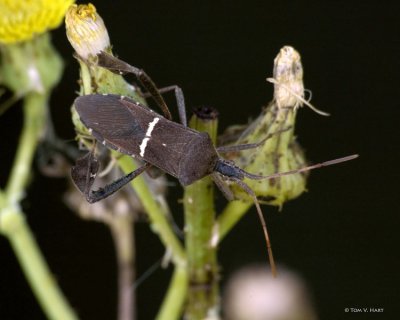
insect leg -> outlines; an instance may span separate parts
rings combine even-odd
[[[187,126],[186,108],[182,89],[178,86],[177,85],[173,85],[171,86],[165,87],[158,89],[158,92],[162,94],[173,90],[174,91],[178,109],[180,121],[185,126]],[[142,95],[146,98],[152,95],[149,93],[145,93]]]
[[[262,226],[266,242],[270,265],[271,265],[271,271],[273,276],[276,277],[277,274],[275,262],[273,255],[270,239],[268,234],[266,222],[264,217],[260,206],[256,196],[253,190],[246,184],[241,180],[237,178],[233,177],[231,179],[237,183],[241,188],[251,196],[256,207],[257,212]]]
[[[95,191],[91,191],[87,193],[85,193],[87,201],[90,203],[96,202],[108,197],[120,189],[128,183],[144,172],[151,164],[145,163],[144,165],[138,168],[130,173],[103,187]]]
[[[147,163],[141,167],[126,175],[98,190],[94,191],[91,190],[99,169],[99,163],[92,150],[76,161],[76,165],[71,168],[71,176],[74,183],[80,191],[85,195],[86,199],[90,204],[101,200],[109,196],[121,188],[146,170],[150,165]]]
[[[223,194],[228,201],[233,201],[235,198],[233,192],[231,191],[220,177],[218,174],[212,174],[211,177],[214,182],[219,189]]]
[[[164,100],[155,84],[152,80],[143,70],[130,65],[127,63],[103,51],[98,54],[98,62],[97,64],[101,67],[105,68],[112,72],[119,74],[125,74],[130,73],[134,74],[150,94],[153,99],[161,109],[167,119],[171,120],[172,118],[171,114]]]
[[[257,143],[241,144],[237,145],[225,146],[218,147],[217,150],[219,153],[234,152],[256,148],[264,144],[267,140],[271,138],[276,134],[284,132],[289,130],[293,127],[290,126],[288,127],[278,131],[268,134],[264,139]]]

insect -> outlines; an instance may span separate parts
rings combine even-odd
[[[237,184],[250,195],[253,200],[262,224],[267,246],[272,272],[276,273],[275,265],[270,242],[265,221],[255,193],[243,180],[246,178],[258,180],[275,178],[290,174],[306,171],[354,159],[358,155],[353,155],[286,172],[265,176],[251,174],[240,168],[230,161],[224,160],[219,154],[225,152],[236,151],[259,147],[268,137],[259,143],[231,146],[215,147],[207,133],[198,132],[186,126],[186,118],[181,116],[182,124],[172,121],[169,113],[161,107],[164,112],[164,116],[128,98],[111,94],[94,94],[78,97],[75,101],[75,108],[82,122],[97,141],[110,148],[144,161],[144,165],[134,171],[99,190],[91,190],[99,168],[97,160],[92,152],[77,160],[76,166],[72,168],[71,175],[77,187],[86,197],[87,201],[91,203],[104,199],[138,176],[145,171],[152,165],[177,178],[183,187],[189,185],[206,176],[210,175],[228,199],[233,201],[233,195],[228,188],[224,186],[224,179],[232,181]],[[133,67],[113,57],[108,57],[103,65],[117,72],[130,72]]]

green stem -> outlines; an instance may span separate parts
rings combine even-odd
[[[0,210],[5,207],[6,207],[7,203],[7,199],[5,193],[1,188],[0,190]],[[1,226],[0,224],[0,228],[1,230]]]
[[[157,233],[159,236],[166,249],[171,252],[173,262],[178,266],[186,266],[186,256],[180,241],[174,233],[170,224],[160,205],[157,203],[142,176],[138,176],[131,183],[134,189],[137,193],[149,217],[153,231]],[[126,173],[131,172],[137,168],[137,167],[131,157],[127,156],[123,156],[119,158],[118,163],[121,169]]]
[[[140,175],[131,182],[134,189],[137,193],[149,217],[153,231],[158,234],[167,251],[171,252],[172,260],[175,265],[174,275],[169,287],[168,292],[156,319],[178,319],[180,315],[184,303],[186,299],[187,285],[187,270],[186,255],[180,242],[176,235],[175,235],[165,214],[154,198],[143,178]],[[118,161],[120,168],[126,173],[131,172],[138,167],[134,162],[131,157],[125,156],[121,156]]]
[[[176,266],[174,272],[168,291],[165,297],[161,308],[156,318],[158,320],[163,320],[178,319],[181,317],[182,311],[183,306],[186,299],[187,290],[188,286],[188,276],[187,269],[184,267]]]
[[[1,211],[0,220],[1,232],[8,238],[23,271],[30,285],[32,290],[43,310],[49,319],[70,320],[77,319],[76,315],[66,301],[47,265],[44,258],[26,221],[23,213],[16,208],[9,207]]]
[[[18,148],[11,173],[6,190],[6,194],[9,204],[18,203],[20,199],[24,196],[23,192],[27,184],[31,172],[33,157],[40,138],[43,133],[47,116],[46,112],[47,96],[48,95],[36,93],[28,93],[24,99],[24,127],[19,141]]]
[[[46,111],[47,95],[36,93],[30,93],[25,97],[24,112],[24,125],[14,163],[8,183],[5,192],[1,194],[0,232],[8,238],[24,273],[38,301],[49,319],[76,319],[76,316],[58,287],[50,271],[30,229],[26,222],[23,212],[20,211],[18,203],[23,196],[31,171],[33,158],[36,148],[44,129],[46,117]]]
[[[218,267],[216,253],[216,245],[212,243],[213,231],[215,220],[214,195],[213,182],[210,177],[206,177],[185,188],[184,199],[185,218],[186,248],[188,261],[189,275],[189,285],[188,302],[185,315],[188,319],[204,319],[212,314],[216,314],[219,309],[218,282]],[[208,132],[215,144],[217,132],[217,119],[202,119],[194,115],[189,126],[199,131]]]
[[[230,201],[225,208],[218,218],[217,225],[218,223],[218,242],[221,242],[222,240],[236,224],[246,213],[251,206],[252,206],[252,202],[236,201]]]

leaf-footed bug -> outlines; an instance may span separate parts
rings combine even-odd
[[[91,190],[99,167],[97,160],[92,152],[79,159],[76,166],[72,168],[71,173],[74,182],[80,191],[85,195],[88,202],[92,203],[106,198],[145,171],[152,165],[177,178],[183,187],[189,185],[206,176],[210,175],[229,200],[233,200],[233,195],[224,185],[222,178],[235,182],[249,194],[254,202],[264,231],[272,273],[276,275],[276,269],[266,225],[262,212],[255,193],[242,179],[246,178],[257,180],[277,178],[286,175],[310,170],[354,159],[359,155],[353,155],[281,173],[277,173],[269,176],[262,176],[249,173],[238,167],[233,162],[222,159],[219,153],[255,148],[264,143],[267,138],[258,143],[215,148],[208,134],[196,131],[186,126],[186,121],[183,99],[177,101],[182,124],[171,121],[170,113],[162,97],[150,78],[146,76],[142,79],[144,73],[122,61],[106,54],[101,54],[99,64],[113,71],[122,73],[129,72],[137,75],[164,113],[165,117],[144,106],[125,97],[109,94],[105,95],[95,94],[78,97],[74,104],[82,122],[97,141],[112,149],[142,160],[145,164],[127,175],[96,191]]]

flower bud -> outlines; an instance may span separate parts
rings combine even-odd
[[[95,56],[102,51],[108,50],[110,46],[110,41],[107,30],[102,19],[98,14],[95,7],[90,3],[87,5],[72,5],[67,12],[65,19],[67,34],[69,41],[76,52],[83,60],[87,60],[90,56]]]
[[[113,93],[129,97],[145,105],[145,101],[141,95],[140,91],[129,83],[125,81],[123,77],[97,65],[97,56],[101,51],[105,51],[111,54],[111,50],[110,41],[106,27],[102,19],[93,4],[83,5],[78,5],[74,4],[68,9],[65,20],[67,37],[78,55],[78,61],[80,65],[80,72],[81,76],[80,83],[80,95],[99,93]],[[72,109],[72,118],[78,137],[76,138],[90,149],[92,143],[92,139],[86,139],[91,136],[87,129],[82,123],[74,107]]]

